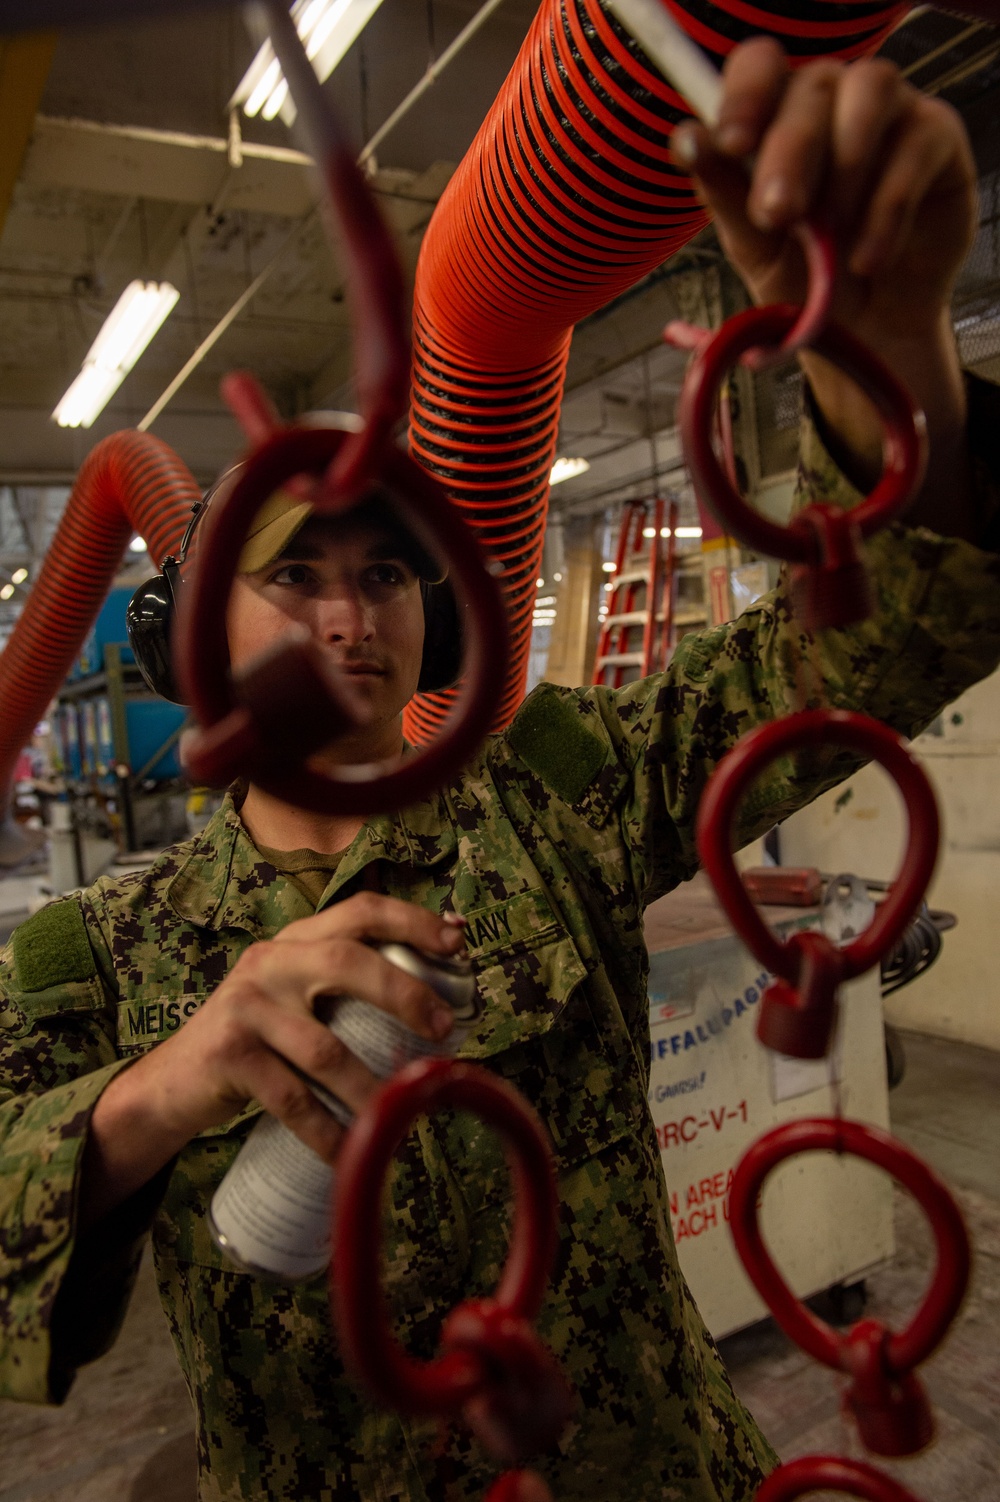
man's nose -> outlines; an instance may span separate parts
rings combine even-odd
[[[348,587],[333,590],[323,596],[317,603],[318,616],[317,631],[322,640],[332,643],[355,645],[371,639],[373,635],[373,625],[371,614],[363,597],[359,591]]]

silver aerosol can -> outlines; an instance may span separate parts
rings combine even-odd
[[[229,1261],[255,1275],[286,1282],[313,1277],[328,1265],[331,1253],[331,1208],[334,1171],[274,1116],[265,1114],[253,1129],[210,1203],[209,1222],[212,1237]],[[332,1032],[379,1078],[387,1078],[415,1058],[448,1056],[455,1053],[483,1013],[468,956],[431,957],[402,943],[390,942],[375,946],[383,957],[428,985],[453,1008],[454,1028],[443,1042],[436,1044],[419,1036],[393,1016],[356,997],[330,998],[329,1013],[320,1012]],[[347,1127],[354,1114],[337,1096],[296,1069],[330,1112]]]

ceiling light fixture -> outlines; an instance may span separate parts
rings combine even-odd
[[[179,292],[169,283],[145,283],[137,279],[129,284],[110,313],[86,356],[79,374],[64,394],[52,415],[61,427],[90,427],[139,358],[178,301]]]
[[[148,551],[148,546],[144,538],[138,535],[133,537],[129,545],[129,550],[135,553],[142,553]]]
[[[15,584],[22,584],[28,577],[28,569],[24,567],[20,567],[11,574],[11,582]]]
[[[290,12],[307,54],[321,83],[330,76],[378,8],[383,0],[297,0]],[[229,109],[241,106],[248,117],[260,116],[269,120],[280,114],[287,125],[294,124],[296,109],[270,41],[265,40],[232,97]]]
[[[703,534],[703,530],[699,525],[692,527],[678,527],[675,535],[679,538],[701,538]]]
[[[589,461],[581,457],[573,458],[561,457],[556,459],[550,471],[549,482],[551,487],[589,471],[590,465]]]
[[[12,583],[5,583],[0,589],[0,600],[7,601],[13,596],[15,591]]]

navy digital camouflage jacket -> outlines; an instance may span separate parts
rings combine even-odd
[[[869,545],[880,601],[871,621],[811,641],[790,616],[782,590],[761,599],[733,624],[685,638],[666,673],[619,690],[540,687],[453,783],[401,815],[372,818],[342,861],[322,903],[355,891],[372,862],[382,890],[440,911],[446,905],[464,913],[486,1017],[462,1051],[513,1082],[540,1112],[555,1145],[561,1204],[560,1249],[539,1329],[565,1368],[576,1394],[576,1415],[556,1450],[537,1462],[560,1502],[609,1497],[645,1502],[748,1502],[774,1458],[732,1387],[677,1267],[661,1160],[647,1105],[649,1042],[643,907],[696,871],[693,828],[700,795],[717,760],[751,727],[818,700],[818,671],[827,703],[862,709],[911,734],[953,697],[995,667],[1000,656],[1000,560],[992,552],[898,526]],[[172,1166],[81,1240],[73,1229],[76,1187],[90,1109],[115,1072],[185,1024],[247,947],[309,911],[304,897],[256,852],[230,800],[199,837],[164,853],[146,873],[110,880],[49,907],[23,925],[0,960],[0,1396],[59,1403],[79,1365],[106,1350],[122,1320],[143,1239],[151,1233],[162,1297],[195,1407],[202,1502],[308,1499],[312,1502],[473,1502],[496,1471],[463,1429],[403,1420],[374,1408],[343,1375],[322,1278],[289,1289],[264,1283],[229,1266],[209,1237],[205,1209],[256,1115],[253,1108],[191,1142]],[[405,1143],[392,1182],[386,1282],[399,1333],[414,1355],[432,1356],[442,1311],[495,1286],[510,1228],[506,1171],[498,1141],[474,1120],[446,1113],[419,1123]],[[745,804],[739,835],[751,839],[854,768],[849,756],[835,753],[775,764]],[[809,491],[851,503],[853,496],[814,440],[804,456]]]

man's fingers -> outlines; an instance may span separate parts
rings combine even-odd
[[[318,997],[355,996],[393,1014],[419,1035],[436,1042],[446,1035],[452,1024],[452,1012],[432,988],[381,956],[376,950],[356,940],[334,937],[278,947],[277,943],[255,945],[240,960],[241,976],[257,990],[288,1011],[307,1016]]]
[[[745,158],[755,152],[781,101],[788,78],[788,63],[780,44],[771,37],[758,37],[733,50],[727,58],[723,72],[724,88],[713,143],[720,152],[732,157]]]
[[[256,1097],[267,1112],[276,1117],[292,1131],[324,1161],[330,1164],[336,1161],[346,1130],[295,1075],[276,1054],[268,1058],[262,1055],[258,1072]]]
[[[329,907],[311,917],[289,924],[276,936],[275,943],[312,942],[318,938],[337,937],[348,939],[403,942],[429,953],[452,955],[458,952],[464,945],[464,924],[457,914],[440,916],[416,904],[365,891]]]
[[[804,68],[791,77],[780,106],[762,141],[753,170],[750,193],[747,202],[747,215],[758,230],[766,232],[786,228],[793,222],[807,216],[817,205],[828,168],[834,100],[843,66],[829,59]]]
[[[885,162],[887,146],[896,127],[919,96],[906,84],[892,64],[880,59],[860,61],[842,71],[834,100],[831,127],[831,157],[827,204],[830,221],[840,226],[853,226],[867,194]]]
[[[297,1131],[297,1120],[317,1120],[312,1105],[330,1115],[286,1061],[333,1092],[355,1113],[361,1110],[381,1083],[345,1045],[312,1017],[295,1015],[270,1005],[264,996],[248,996],[245,1005],[246,1020],[258,1040],[250,1055],[247,1070],[253,1094],[270,1111]]]
[[[934,101],[924,101],[929,107],[914,115],[896,141],[892,155],[875,189],[849,257],[849,269],[857,276],[876,276],[892,267],[913,235],[918,213],[935,213],[936,233],[946,240],[967,221],[967,229],[972,230],[969,208],[970,167],[964,138],[959,131],[942,130],[941,114]],[[948,222],[936,216],[949,216]]]
[[[717,150],[712,132],[693,122],[686,122],[674,131],[671,145],[674,156],[689,173],[701,199],[713,214],[725,253],[751,275],[756,267],[770,262],[780,249],[780,237],[759,232],[747,219],[746,210],[749,176],[745,163]]]

